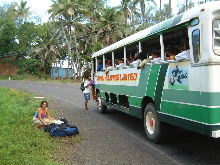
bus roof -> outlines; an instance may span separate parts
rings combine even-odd
[[[205,9],[205,11],[212,11],[217,9],[218,7],[220,10],[220,1],[216,1],[214,2],[210,2],[200,5],[188,10],[185,12],[174,17],[168,19],[164,21],[145,29],[136,33],[117,42],[96,52],[92,55],[92,58],[108,53],[119,48],[124,47],[124,46],[132,43],[137,42],[149,36],[160,33],[170,28],[187,22],[191,20],[192,18],[199,17],[201,12],[201,9]]]

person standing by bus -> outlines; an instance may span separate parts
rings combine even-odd
[[[83,92],[85,101],[85,110],[86,110],[90,109],[88,107],[88,102],[90,99],[90,94],[91,96],[90,91],[91,81],[91,77],[89,76],[87,76],[85,81],[84,82],[84,86],[85,88]]]

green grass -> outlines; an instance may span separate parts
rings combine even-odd
[[[81,82],[81,80],[64,79],[63,80],[57,79],[51,79],[49,75],[43,76],[42,77],[31,75],[14,75],[16,76],[0,76],[0,80],[9,80],[9,77],[10,77],[10,80],[16,80],[31,81],[42,81],[51,82],[66,83]]]
[[[39,100],[31,98],[31,94],[18,91],[14,89],[4,88],[0,88],[0,150],[0,165],[36,164],[49,165],[62,164],[55,161],[56,159],[57,150],[67,141],[73,145],[80,140],[80,137],[78,136],[63,138],[54,138],[50,137],[49,133],[36,128],[36,125],[32,122],[33,114],[36,108],[39,107]]]

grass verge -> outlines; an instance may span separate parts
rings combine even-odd
[[[30,93],[25,93],[14,89],[4,88],[0,88],[0,144],[0,164],[10,165],[25,164],[33,164],[50,165],[61,164],[61,162],[56,161],[57,150],[66,143],[73,145],[81,140],[80,136],[76,136],[64,138],[52,138],[48,133],[41,130],[37,129],[35,125],[32,121],[34,111],[39,105],[39,100],[30,99],[32,98]],[[61,158],[65,163],[65,157]]]
[[[52,79],[51,80],[50,75],[46,75],[44,78],[42,75],[42,77],[31,75],[25,74],[27,75],[23,75],[7,76],[0,76],[0,80],[9,80],[9,76],[10,78],[10,80],[15,80],[30,81],[43,81],[50,82],[65,83],[80,83],[81,81],[81,80],[65,79]]]

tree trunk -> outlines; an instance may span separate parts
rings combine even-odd
[[[188,9],[188,0],[186,0],[185,3],[186,3],[185,6],[185,11],[189,10]]]
[[[172,13],[172,7],[171,0],[169,0],[169,17],[171,17]]]
[[[131,9],[131,22],[132,30],[135,31],[135,22],[134,11],[135,5],[132,4]]]
[[[145,4],[144,0],[142,0],[140,3],[141,12],[142,16],[143,27],[145,28],[146,26],[146,22],[145,9]]]
[[[162,0],[160,0],[160,23],[162,20]]]
[[[67,42],[68,50],[68,66],[67,70],[68,74],[66,75],[67,77],[65,78],[69,78],[69,70],[70,58],[72,54],[71,47],[72,43],[71,36],[71,28],[72,27],[68,26],[68,30],[69,34],[68,35],[70,38],[71,39],[68,39],[67,34],[65,32],[63,22],[61,19],[61,25],[64,36]]]
[[[71,58],[72,51],[71,50],[71,40],[68,44],[68,65],[67,72],[68,74],[66,76],[67,80],[69,77],[69,69],[70,67],[69,66]]]
[[[75,45],[75,49],[77,58],[77,66],[76,64],[77,68],[76,69],[78,76],[82,76],[81,75],[80,71],[79,71],[81,67],[80,64],[80,56],[79,52],[76,38],[76,33],[74,29],[73,33],[73,37]]]

